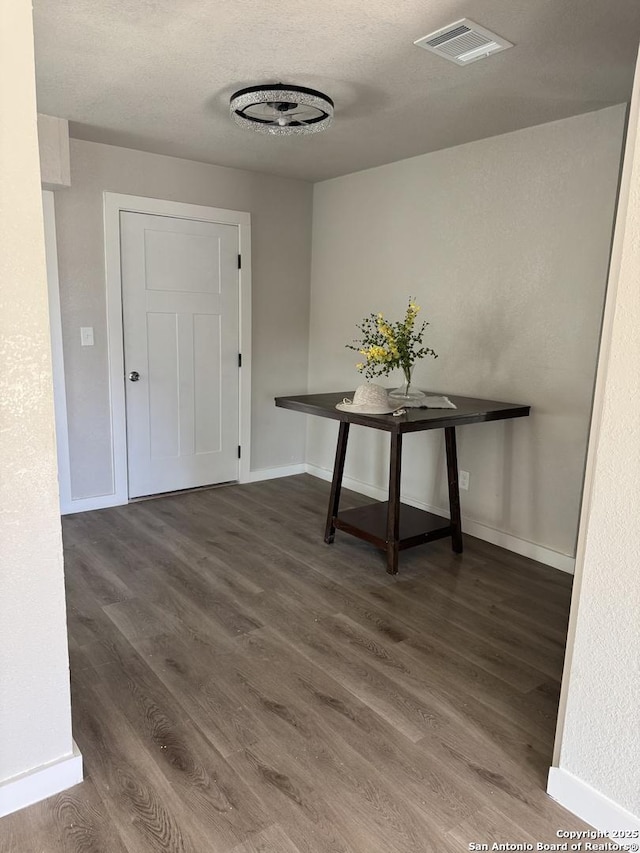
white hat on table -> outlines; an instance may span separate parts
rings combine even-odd
[[[373,383],[367,383],[360,386],[355,390],[353,400],[346,398],[335,406],[338,410],[363,414],[388,414],[392,413],[398,409],[398,404],[390,403],[387,391],[384,387]]]

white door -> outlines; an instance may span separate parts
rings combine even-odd
[[[123,211],[120,216],[129,493],[130,498],[235,480],[238,475],[239,391],[239,321],[238,226]]]

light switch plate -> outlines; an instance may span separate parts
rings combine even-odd
[[[81,327],[81,346],[94,346],[94,332],[93,327]]]

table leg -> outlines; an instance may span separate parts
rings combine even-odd
[[[346,422],[340,422],[330,497],[324,540],[326,544],[333,544],[335,535],[335,528],[333,522],[338,513],[339,502],[346,455],[348,437],[350,424]]]
[[[389,494],[386,537],[387,547],[387,573],[396,574],[398,570],[400,505],[401,468],[402,446],[402,434],[397,432],[391,432],[391,444],[389,478]]]
[[[445,439],[448,481],[450,512],[452,532],[451,534],[453,551],[457,553],[463,553],[460,499],[459,493],[458,472],[455,427],[445,427]]]

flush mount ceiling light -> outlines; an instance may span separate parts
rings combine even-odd
[[[327,129],[332,121],[334,110],[333,101],[326,95],[314,89],[279,83],[245,88],[234,93],[230,100],[230,113],[235,122],[241,127],[261,133],[276,135],[311,134]]]

